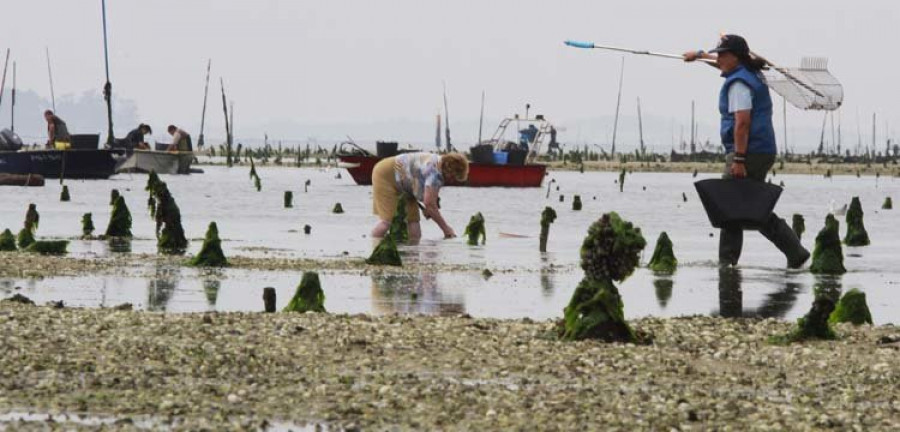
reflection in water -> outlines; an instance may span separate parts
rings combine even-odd
[[[743,316],[743,294],[741,286],[742,278],[741,273],[739,269],[731,266],[719,266],[719,315],[728,318],[739,317]]]
[[[784,288],[775,292],[768,294],[765,301],[757,310],[757,315],[766,318],[777,318],[782,319],[786,316],[788,312],[792,310],[797,300],[798,295],[802,291],[803,285],[795,282],[786,282]]]
[[[131,253],[132,251],[131,238],[111,237],[108,241],[108,248],[109,252],[114,253]]]
[[[203,282],[203,287],[207,302],[211,309],[215,309],[218,294],[221,287],[221,281],[218,279],[204,279]]]
[[[379,314],[389,314],[394,313],[403,314],[454,315],[465,313],[465,308],[463,298],[445,293],[438,288],[436,275],[432,273],[423,273],[418,275],[402,274],[388,274],[372,275],[372,290],[373,310]]]
[[[655,289],[656,298],[661,309],[665,309],[672,295],[674,282],[671,278],[656,278],[653,282]]]
[[[8,294],[12,292],[14,290],[15,286],[15,281],[12,279],[0,279],[0,291],[4,294]]]
[[[150,311],[165,311],[168,303],[172,296],[178,284],[180,277],[180,268],[176,266],[157,265],[154,277],[149,280],[148,287],[148,299],[146,309]]]
[[[555,283],[553,275],[552,265],[549,261],[547,253],[543,253],[541,257],[542,265],[541,270],[540,281],[542,289],[542,293],[543,297],[548,298],[552,297],[555,289]]]

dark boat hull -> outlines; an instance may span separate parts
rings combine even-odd
[[[0,152],[0,173],[21,174],[39,174],[47,178],[59,178],[64,173],[64,177],[70,179],[107,179],[115,173],[116,161],[111,150],[100,149],[94,150],[84,150],[72,149],[70,150],[34,150],[14,152]],[[63,161],[66,166],[63,171]]]
[[[469,178],[467,182],[463,184],[448,183],[447,186],[493,187],[514,187],[518,188],[531,187],[540,187],[546,172],[546,165],[535,164],[521,165],[499,165],[470,163]],[[372,185],[372,173],[375,165],[381,158],[370,156],[345,155],[339,157],[341,162],[348,165],[348,171],[358,185]]]

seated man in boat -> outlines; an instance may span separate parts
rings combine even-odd
[[[172,135],[173,139],[168,149],[169,152],[182,151],[187,152],[192,150],[192,144],[190,135],[183,130],[173,125],[169,125],[167,130],[170,135]]]
[[[152,134],[152,130],[150,126],[142,123],[136,128],[130,131],[123,140],[119,143],[126,148],[130,149],[151,150],[151,148],[145,140],[145,135]]]
[[[47,148],[53,149],[53,148],[61,150],[70,148],[71,137],[66,124],[62,119],[55,115],[52,110],[46,110],[44,113],[44,117],[48,125],[48,135]]]

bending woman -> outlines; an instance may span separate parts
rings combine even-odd
[[[413,198],[407,200],[406,207],[409,241],[415,244],[421,237],[421,228],[418,202],[424,202],[424,216],[432,219],[442,230],[445,238],[452,238],[457,236],[444,219],[438,206],[439,192],[447,177],[461,183],[468,179],[469,164],[465,156],[455,153],[440,155],[429,153],[408,153],[397,156],[386,158],[377,163],[372,173],[373,195],[373,213],[379,217],[379,221],[372,231],[372,237],[379,238],[384,237],[390,226],[400,198],[403,194]]]

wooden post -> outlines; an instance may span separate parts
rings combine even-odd
[[[272,287],[265,287],[263,291],[263,298],[265,310],[266,313],[274,313],[276,310],[276,290]]]

